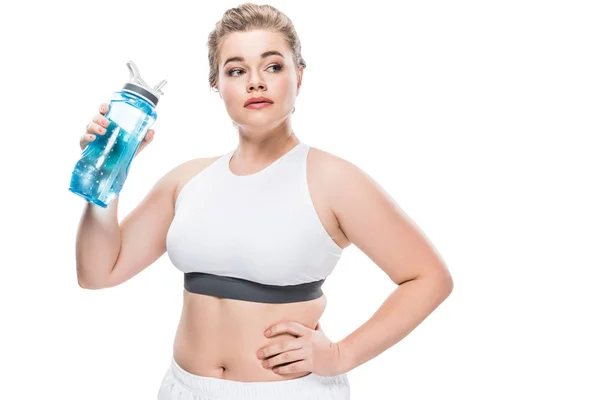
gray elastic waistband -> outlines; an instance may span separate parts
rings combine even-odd
[[[264,303],[288,303],[306,301],[316,299],[323,295],[321,287],[325,279],[301,284],[284,286],[263,284],[239,278],[215,275],[206,273],[191,272],[189,273],[184,273],[184,286],[187,291],[195,293],[208,295],[217,297]]]

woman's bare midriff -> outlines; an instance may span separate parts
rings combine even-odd
[[[257,356],[258,350],[268,345],[295,338],[292,334],[283,334],[268,338],[264,334],[266,329],[279,322],[294,321],[314,330],[326,307],[326,296],[303,302],[276,304],[260,303],[220,298],[188,292],[183,288],[183,307],[173,346],[173,358],[186,371],[196,375],[246,382],[275,381],[299,378],[309,373],[303,372],[292,374],[278,374],[262,366],[262,361]],[[312,148],[307,157],[307,179],[310,193],[315,210],[325,229],[333,240],[342,248],[348,246],[350,242],[342,231],[336,217],[324,196],[326,183],[319,179],[319,171],[327,170],[328,153]],[[178,178],[179,182],[175,191],[175,198],[189,180],[220,157],[198,159],[187,163]]]
[[[185,370],[196,375],[239,381],[276,381],[297,378],[308,374],[304,372],[282,375],[262,366],[262,360],[257,358],[257,351],[265,346],[294,338],[293,334],[283,334],[273,337],[266,337],[263,332],[274,324],[283,321],[295,321],[314,330],[326,306],[326,295],[310,301],[294,303],[270,304],[218,298],[189,292],[184,289],[183,307],[173,346],[173,358]]]

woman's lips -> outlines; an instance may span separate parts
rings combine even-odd
[[[260,102],[256,103],[251,103],[246,106],[246,108],[257,109],[259,109],[267,107],[271,105],[273,103],[263,102]]]

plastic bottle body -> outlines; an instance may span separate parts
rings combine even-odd
[[[96,135],[96,139],[88,144],[76,165],[71,176],[70,191],[84,198],[88,201],[105,208],[118,196],[127,177],[130,165],[136,153],[148,130],[156,120],[156,111],[154,106],[148,101],[142,97],[126,91],[119,91],[114,93],[109,105],[109,111],[104,115],[110,122],[104,135]]]

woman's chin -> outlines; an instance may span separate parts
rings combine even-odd
[[[250,116],[246,116],[243,120],[238,122],[234,121],[237,125],[241,127],[256,128],[263,128],[272,126],[276,125],[281,122],[281,118],[275,118],[274,115],[252,115]]]

